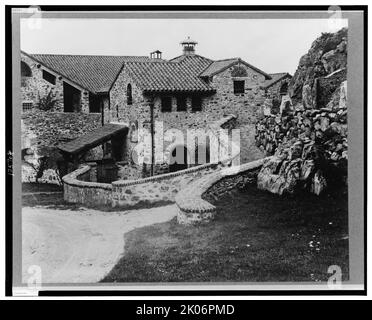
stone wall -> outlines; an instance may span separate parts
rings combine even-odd
[[[22,167],[22,182],[61,183],[59,169],[58,161],[62,161],[62,164],[65,164],[57,148],[58,143],[69,141],[80,136],[92,131],[101,126],[101,118],[100,114],[69,113],[57,112],[46,112],[35,109],[35,110],[21,114],[22,128],[21,138],[22,140],[22,152],[23,156]],[[102,156],[102,149],[98,146],[88,154],[86,158],[98,158]]]
[[[168,201],[174,202],[175,195],[190,182],[200,178],[220,168],[218,164],[207,164],[179,171],[137,180],[133,180],[117,181],[112,183],[113,188],[112,201],[112,205],[115,207],[120,207],[133,206],[141,202],[155,204],[153,203]]]
[[[121,71],[110,92],[111,110],[112,121],[130,122],[136,120],[140,123],[149,123],[150,119],[150,104],[154,103],[154,120],[163,121],[165,130],[172,128],[184,130],[190,128],[204,128],[206,124],[219,119],[228,114],[234,114],[253,123],[257,114],[261,110],[257,106],[257,100],[261,100],[263,93],[259,86],[264,82],[265,78],[262,74],[242,64],[241,68],[245,69],[247,77],[232,77],[233,67],[227,69],[213,77],[209,83],[216,90],[216,94],[206,95],[202,96],[202,111],[193,112],[191,106],[191,94],[186,95],[187,103],[187,111],[177,111],[177,94],[169,94],[172,100],[172,112],[161,112],[161,99],[162,95],[150,95],[144,96],[142,92],[131,79],[130,75],[126,72],[125,68]],[[233,80],[245,80],[245,94],[234,94]],[[129,83],[132,87],[132,104],[128,106],[126,94],[126,89]]]
[[[264,90],[265,92],[265,97],[268,98],[281,100],[281,95],[280,90],[283,84],[287,83],[288,85],[292,77],[288,76],[284,77],[269,87]]]
[[[38,103],[40,98],[46,96],[50,90],[53,97],[56,101],[53,111],[63,111],[63,81],[56,75],[56,81],[55,85],[54,85],[43,79],[42,74],[43,67],[39,63],[32,59],[27,55],[21,53],[21,61],[27,64],[30,68],[32,73],[32,77],[21,77],[21,102],[26,101],[31,101],[34,103],[34,107],[36,107]]]
[[[91,166],[85,165],[63,177],[64,196],[64,200],[70,203],[78,203],[83,204],[87,206],[111,206],[111,200],[112,188],[111,184],[108,184],[84,181],[82,180],[87,180],[86,175],[90,175]]]
[[[318,195],[326,191],[336,192],[347,184],[348,165],[347,110],[347,29],[344,28],[335,33],[324,33],[312,43],[311,48],[300,60],[296,71],[290,82],[288,101],[280,105],[280,113],[274,116],[269,115],[257,123],[256,132],[256,144],[269,154],[274,154],[273,159],[263,166],[258,176],[258,187],[277,194],[292,193],[305,190]]]
[[[197,224],[211,221],[215,216],[217,212],[217,208],[208,201],[236,187],[236,186],[250,182],[252,178],[252,171],[256,171],[266,162],[271,158],[265,158],[259,160],[247,163],[237,167],[227,167],[199,179],[189,184],[177,194],[175,199],[178,207],[178,212],[177,221],[181,224]]]
[[[260,73],[243,64],[241,64],[247,75],[246,77],[232,77],[233,66],[214,76],[209,83],[216,89],[216,93],[211,95],[204,95],[202,98],[202,111],[192,112],[191,101],[192,95],[186,96],[186,111],[177,111],[177,94],[170,95],[172,103],[172,112],[161,112],[161,95],[144,95],[135,83],[132,82],[130,75],[126,72],[125,68],[122,70],[110,91],[111,111],[111,121],[116,122],[124,122],[129,124],[136,121],[139,128],[146,128],[150,130],[151,113],[150,104],[154,104],[154,123],[161,123],[161,127],[155,126],[155,137],[160,136],[159,132],[170,132],[175,129],[181,131],[184,138],[184,142],[179,144],[186,144],[186,131],[189,129],[198,129],[205,130],[209,124],[231,114],[237,115],[239,119],[239,123],[244,125],[253,124],[262,116],[263,90],[260,89],[260,85],[265,81],[265,77]],[[233,80],[245,80],[245,94],[234,94]],[[162,148],[167,155],[171,150],[167,150],[174,144],[174,141],[165,141],[160,141],[155,140],[155,148]],[[128,159],[132,159],[132,152],[136,147],[138,143],[130,140],[131,133],[129,134],[127,143],[128,147]],[[158,164],[155,168],[155,174],[159,174],[166,173],[168,169],[166,161],[164,164]],[[131,83],[132,91],[132,104],[127,104],[126,87]],[[251,141],[244,141],[245,145]],[[187,150],[193,154],[194,150]]]
[[[347,123],[347,83],[345,80],[339,88],[334,91],[326,107],[318,109],[304,109],[300,104],[293,109],[285,110],[280,114],[267,116],[256,124],[256,145],[269,154],[275,154],[275,156],[259,174],[258,187],[278,194],[291,193],[304,188],[316,194],[320,194],[329,187],[336,187],[347,183],[348,140],[347,135],[348,128]]]
[[[195,167],[173,173],[155,176],[143,179],[133,180],[124,180],[116,181],[110,184],[92,181],[96,175],[93,171],[97,168],[86,164],[69,174],[63,177],[64,187],[64,198],[67,202],[78,203],[88,206],[106,206],[122,208],[127,208],[135,206],[142,203],[151,204],[166,202],[173,202],[176,194],[189,183],[221,168],[220,164],[209,164]]]
[[[21,60],[29,66],[32,73],[32,77],[21,77],[21,103],[24,101],[32,101],[35,108],[37,106],[41,98],[45,97],[50,92],[53,99],[56,101],[51,111],[56,111],[63,112],[64,108],[63,87],[63,83],[66,82],[81,91],[80,110],[76,110],[82,112],[89,113],[89,92],[83,88],[73,83],[59,74],[41,64],[33,59],[28,54],[21,53]],[[56,76],[55,85],[43,79],[43,69]]]

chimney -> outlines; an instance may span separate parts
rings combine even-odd
[[[162,52],[158,50],[151,52],[150,55],[150,59],[162,59]]]
[[[180,43],[183,47],[183,53],[184,55],[188,55],[195,54],[195,47],[197,43],[197,42],[193,40],[188,37],[188,38]]]

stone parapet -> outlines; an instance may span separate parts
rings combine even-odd
[[[270,157],[268,157],[241,165],[234,167],[227,167],[206,176],[191,183],[179,192],[175,198],[176,203],[178,207],[178,212],[177,221],[181,224],[197,224],[211,221],[216,216],[216,207],[209,202],[203,199],[203,195],[212,187],[221,180],[227,177],[238,176],[244,173],[260,168],[264,163],[270,159]]]

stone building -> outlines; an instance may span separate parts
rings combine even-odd
[[[27,111],[32,108],[38,108],[49,93],[52,103],[40,107],[46,110],[69,113],[73,112],[92,113],[103,113],[104,123],[110,122],[109,113],[109,90],[124,62],[131,61],[150,61],[150,58],[143,56],[95,56],[73,55],[31,54],[21,51],[21,95],[23,111]]]
[[[270,80],[266,80],[261,87],[264,91],[265,99],[263,107],[263,111],[264,115],[275,114],[279,112],[280,107],[282,103],[289,100],[288,91],[289,84],[292,77],[289,73],[273,73],[275,74],[270,74],[271,78]]]
[[[21,53],[22,91],[22,101],[24,113],[33,108],[37,108],[60,112],[100,113],[102,124],[113,123],[121,123],[126,125],[129,129],[125,146],[125,151],[120,160],[128,162],[138,142],[137,131],[142,128],[149,128],[155,136],[155,122],[162,122],[162,130],[178,129],[184,132],[188,129],[205,129],[213,122],[231,114],[237,116],[240,121],[253,124],[262,113],[263,104],[267,96],[279,96],[290,75],[286,73],[270,75],[240,58],[232,58],[220,60],[214,60],[198,55],[195,49],[197,42],[189,38],[181,43],[183,50],[181,55],[169,60],[162,59],[162,54],[158,49],[147,56],[91,56],[34,54]],[[179,147],[187,153],[186,146],[178,146],[170,141],[164,148],[173,156],[173,151],[169,149],[169,144],[175,147]],[[170,159],[166,159],[166,163],[158,173],[167,172]],[[186,168],[182,166],[176,169]]]

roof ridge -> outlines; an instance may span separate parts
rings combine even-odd
[[[282,74],[290,74],[287,72],[277,72],[275,73],[269,73],[269,75],[273,75]]]
[[[166,60],[153,60],[149,59],[148,61],[130,61],[122,62],[126,64],[129,63],[146,63],[144,64],[151,63],[160,63],[172,65],[176,64]]]
[[[211,59],[194,53],[194,54],[187,55],[183,54],[180,55],[173,58],[167,61],[174,63],[178,63],[184,60],[183,58],[181,61],[173,62],[173,60],[183,57],[185,58],[190,57],[195,57],[195,56],[211,61],[211,62],[215,61]]]
[[[243,60],[239,57],[235,57],[233,58],[225,58],[227,59],[214,60],[214,62],[219,62],[233,60],[238,60],[240,59]]]
[[[93,57],[139,57],[143,58],[142,57],[150,59],[148,56],[144,55],[101,55],[83,54],[59,54],[41,53],[28,53],[24,51],[22,51],[22,52],[32,56],[34,55],[51,56],[74,56]]]

